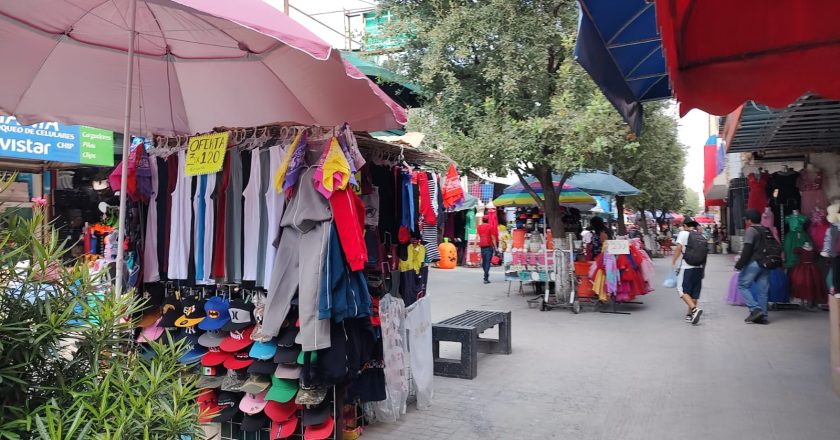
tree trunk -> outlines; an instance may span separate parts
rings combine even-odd
[[[642,222],[642,230],[644,235],[646,236],[650,235],[649,227],[644,208],[643,209],[639,211],[641,216]],[[652,218],[655,214],[652,213]]]
[[[554,185],[552,170],[548,167],[539,167],[535,170],[535,176],[541,184],[544,193],[543,208],[547,227],[551,229],[553,238],[563,238],[565,235],[565,225],[562,218],[563,217],[559,200],[559,195]],[[559,182],[559,189],[564,184],[568,177],[568,173],[564,173]]]
[[[627,235],[626,231],[626,227],[624,219],[624,196],[615,196],[617,216],[618,228],[618,235],[623,236]]]

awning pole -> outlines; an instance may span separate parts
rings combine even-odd
[[[126,84],[126,90],[123,135],[123,140],[121,170],[120,198],[118,228],[118,235],[116,269],[115,295],[118,299],[122,295],[125,252],[124,248],[128,169],[129,149],[131,141],[130,123],[131,119],[133,88],[133,77],[135,44],[137,0],[131,0],[129,14],[129,35]]]

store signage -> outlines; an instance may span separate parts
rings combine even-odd
[[[222,169],[229,136],[229,132],[223,132],[205,135],[194,136],[189,139],[188,147],[186,156],[185,173],[188,176],[192,176],[216,173]]]
[[[613,255],[626,255],[630,253],[629,244],[629,240],[607,240],[606,245],[607,253]]]
[[[44,122],[28,126],[21,126],[13,116],[0,116],[0,157],[38,160],[56,162],[77,163],[89,165],[114,166],[114,149],[113,132],[85,126],[66,125],[54,122]]]

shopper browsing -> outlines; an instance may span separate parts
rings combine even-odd
[[[672,260],[672,267],[678,274],[676,287],[680,298],[684,301],[688,308],[685,320],[693,324],[698,324],[703,311],[697,306],[700,296],[706,261],[708,251],[706,239],[701,232],[697,231],[698,223],[690,217],[686,217],[683,223],[683,230],[679,232]]]
[[[481,258],[484,275],[484,284],[490,283],[489,278],[489,273],[491,265],[491,260],[497,246],[497,232],[487,221],[486,217],[482,217],[481,223],[477,228],[477,234],[479,238],[479,246],[481,250]]]
[[[769,228],[760,225],[761,215],[757,210],[748,209],[745,214],[746,228],[741,255],[735,265],[735,270],[741,272],[738,276],[738,290],[750,312],[745,322],[749,323],[768,324],[768,303],[769,275],[772,268],[781,267],[781,246],[774,236]],[[754,284],[756,288],[755,296],[751,288]]]

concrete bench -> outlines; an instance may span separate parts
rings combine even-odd
[[[511,335],[511,312],[469,310],[464,313],[442,321],[433,325],[433,341],[434,375],[457,378],[474,379],[477,375],[477,353],[506,354],[511,354],[512,350]],[[461,354],[460,359],[448,359],[440,357],[440,341],[461,343]],[[483,331],[498,325],[499,333],[498,339],[488,339],[478,337]]]

